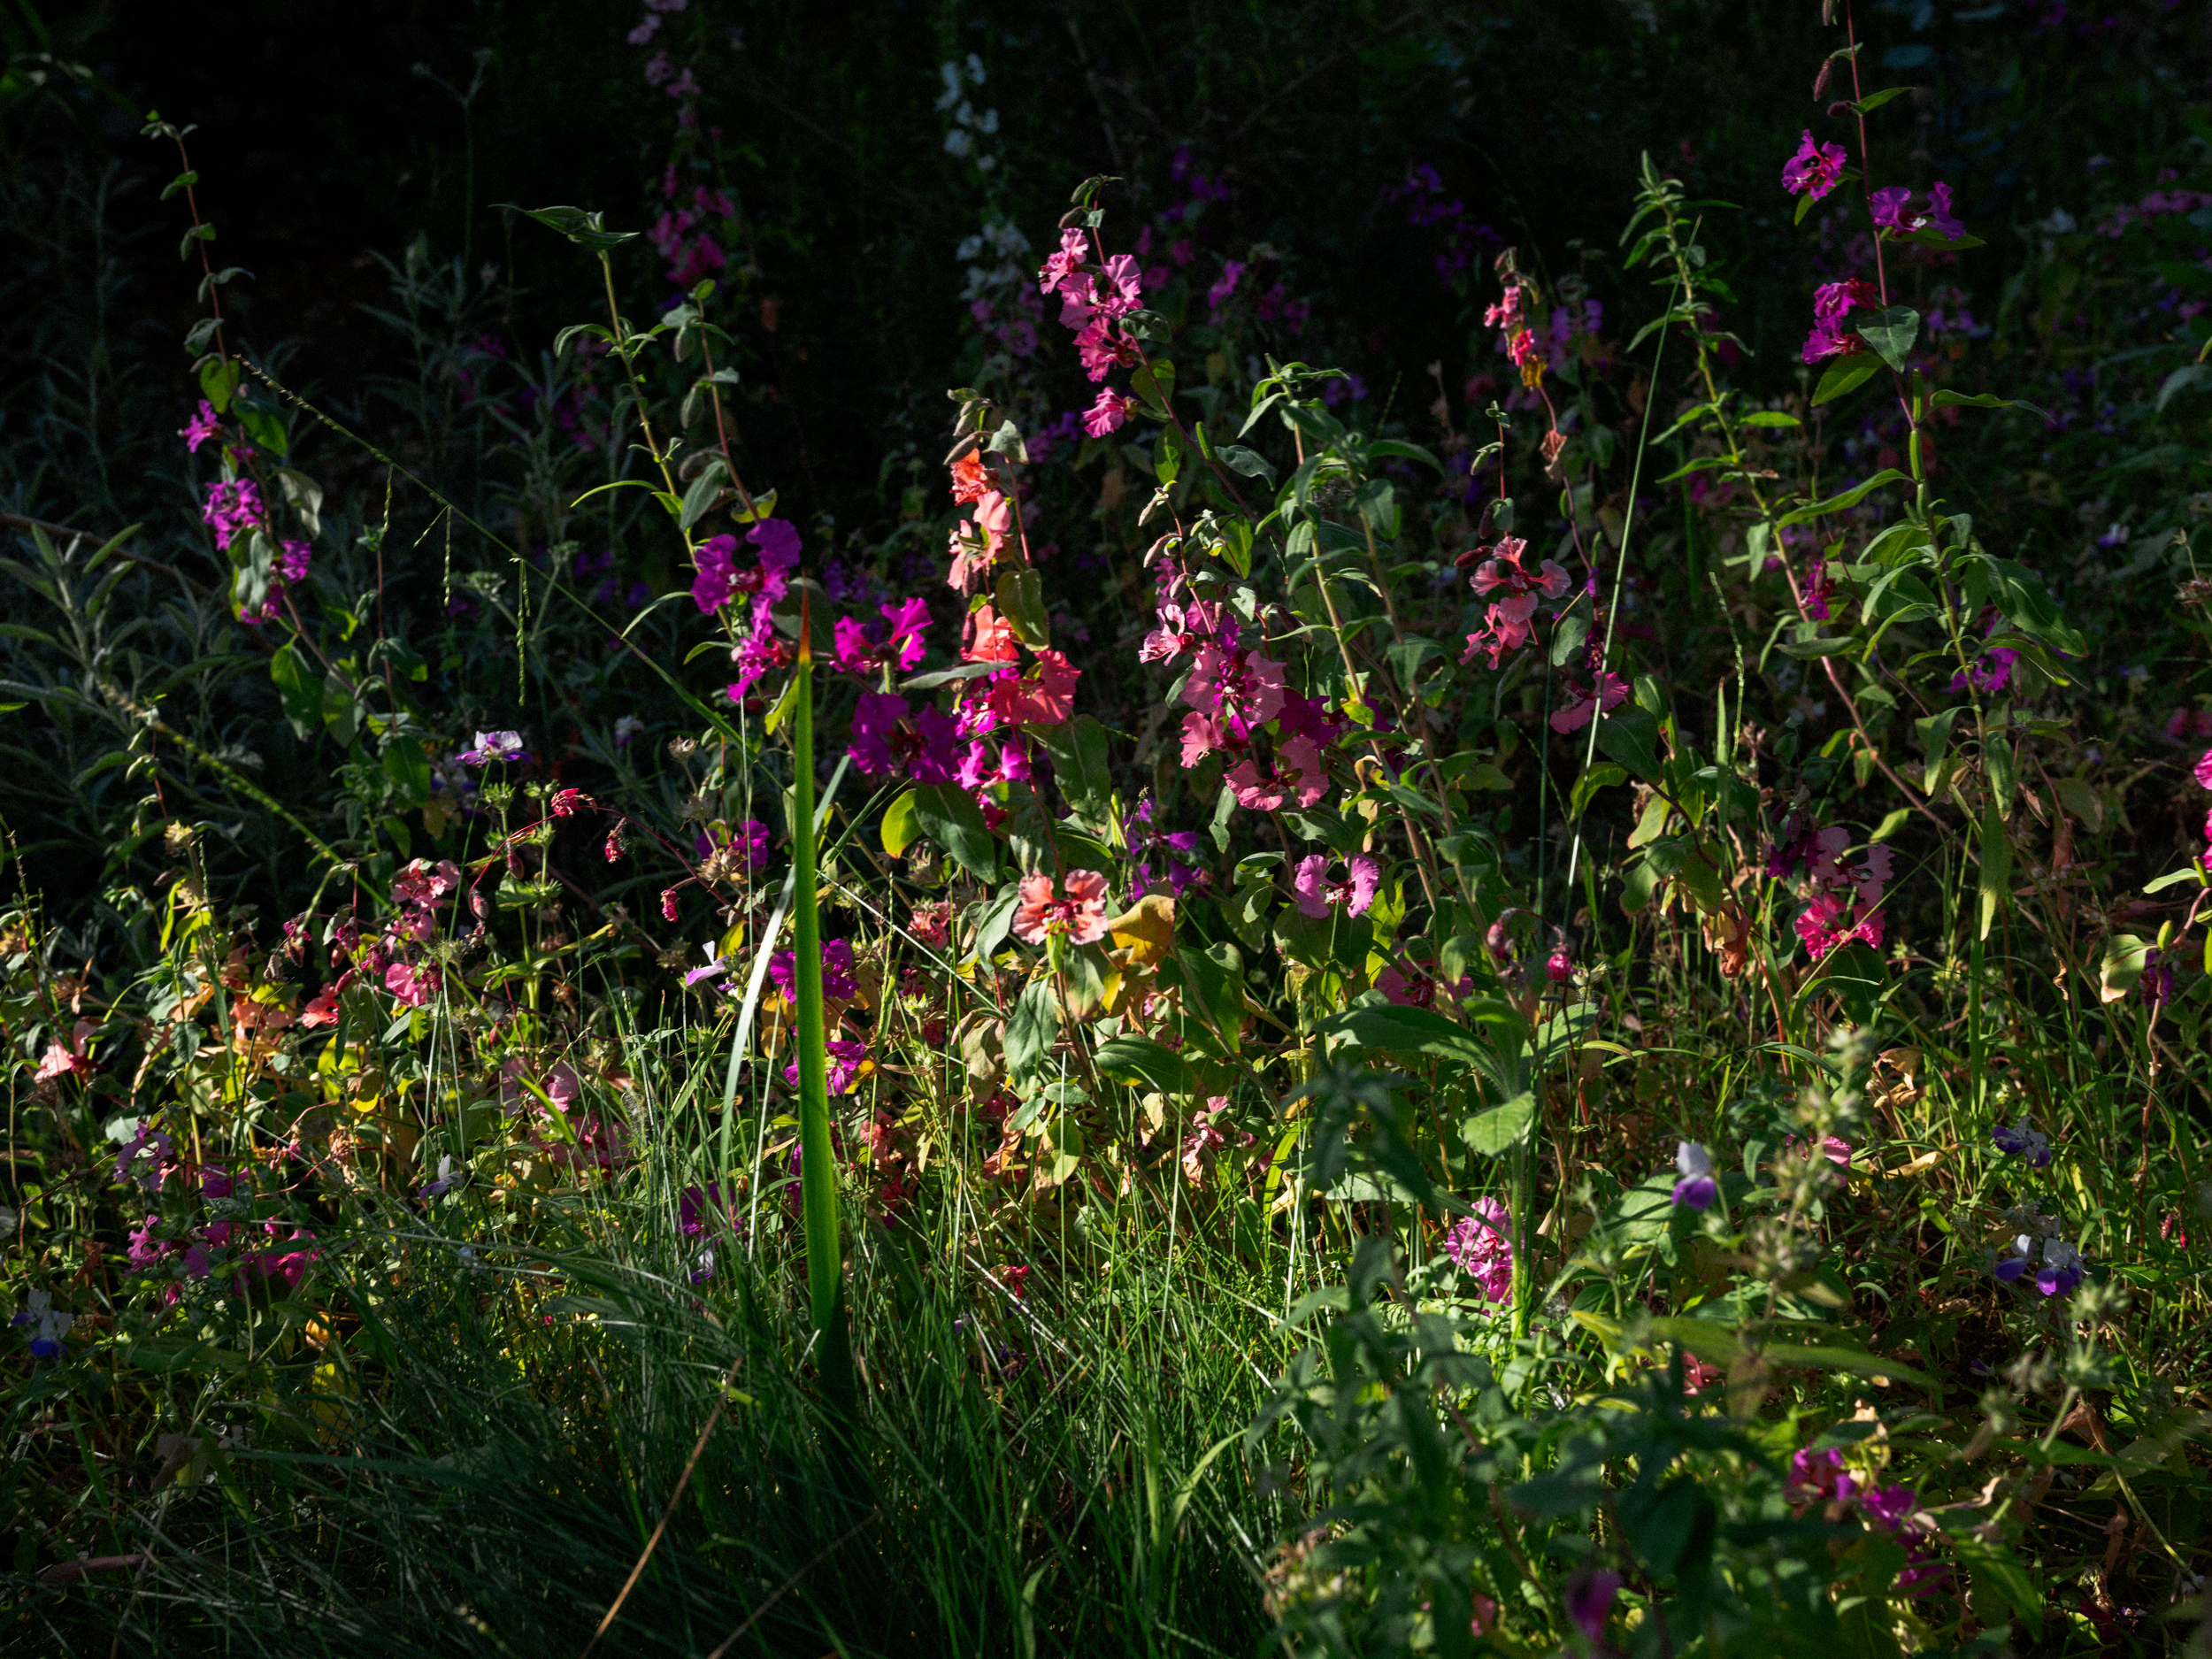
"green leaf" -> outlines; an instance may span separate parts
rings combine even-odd
[[[1851,392],[1872,378],[1879,370],[1880,365],[1867,354],[1854,354],[1825,370],[1816,387],[1811,403],[1816,407]]]
[[[886,854],[895,858],[902,856],[907,847],[921,835],[922,830],[917,816],[914,793],[910,790],[898,796],[885,811],[880,828],[880,841]]]
[[[1335,1019],[1326,1029],[1330,1034],[1342,1034],[1363,1048],[1429,1055],[1470,1066],[1484,1059],[1486,1049],[1466,1027],[1429,1009],[1386,1004],[1356,1008]]]
[[[1094,718],[1083,715],[1064,725],[1041,733],[1039,739],[1055,762],[1055,779],[1063,795],[1081,820],[1101,826],[1110,817],[1113,795],[1109,733]]]
[[[396,736],[384,749],[381,758],[384,772],[391,782],[403,808],[416,808],[426,803],[430,793],[431,766],[420,741],[410,737]]]
[[[1656,751],[1659,734],[1658,722],[1652,715],[1638,708],[1601,717],[1597,734],[1597,745],[1601,750],[1646,782],[1658,782],[1663,775]]]
[[[535,210],[519,208],[518,204],[500,204],[501,207],[519,211],[565,236],[571,242],[596,255],[605,255],[640,233],[616,233],[603,229],[603,214],[563,204]]]
[[[1040,1069],[1059,1033],[1059,1014],[1049,979],[1039,978],[1027,984],[1007,1021],[1003,1041],[1009,1074],[1018,1084],[1025,1081]]]
[[[1578,818],[1593,796],[1601,788],[1627,781],[1629,774],[1626,769],[1609,761],[1594,765],[1578,779],[1570,796],[1570,818]]]
[[[1743,419],[1742,424],[1747,426],[1767,428],[1793,428],[1802,426],[1802,422],[1799,418],[1783,411],[1762,411],[1749,414]]]
[[[727,468],[723,460],[718,457],[710,461],[689,487],[683,496],[679,520],[680,529],[688,530],[702,518],[712,510],[723,488]]]
[[[1999,911],[2009,897],[2010,849],[2000,812],[1993,799],[1985,806],[1980,835],[1980,859],[1978,887],[1979,904],[1978,937],[1986,941]]]
[[[1911,482],[1909,474],[1893,468],[1885,469],[1848,490],[1833,496],[1805,505],[1785,515],[1778,522],[1779,526],[1786,526],[1842,511],[1856,505],[1875,489],[1893,482]]]
[[[1855,323],[1853,328],[1862,341],[1894,371],[1902,373],[1907,365],[1907,357],[1917,338],[1921,321],[1919,313],[1909,307],[1893,306],[1875,315],[1872,319]]]
[[[1033,569],[1010,569],[1002,571],[995,584],[995,595],[1001,615],[1006,619],[1018,640],[1033,649],[1043,649],[1050,645],[1049,622],[1043,598],[1041,572]]]
[[[1916,720],[1915,728],[1926,757],[1922,787],[1924,794],[1932,794],[1936,789],[1953,726],[1965,705],[1956,705],[1931,716]]]
[[[278,689],[285,718],[290,723],[297,737],[303,741],[311,736],[321,722],[324,704],[324,682],[320,672],[309,665],[299,652],[296,641],[288,641],[271,657],[270,676]]]
[[[1218,452],[1221,462],[1232,472],[1247,477],[1263,477],[1271,488],[1276,482],[1278,468],[1256,451],[1241,444],[1232,443],[1221,447]]]
[[[1989,393],[1969,395],[1947,388],[1935,391],[1930,401],[1932,407],[1955,406],[1989,409],[2023,409],[2039,416],[2045,415],[2045,411],[2034,405],[2019,401],[2002,398]]]
[[[2084,637],[2065,620],[2047,593],[2042,578],[2023,564],[1988,556],[1984,562],[2001,590],[1998,607],[2019,630],[2041,643],[2072,656],[2085,655],[2089,648]]]
[[[1534,1121],[1535,1100],[1532,1093],[1522,1093],[1502,1104],[1464,1119],[1460,1127],[1461,1137],[1471,1149],[1485,1156],[1498,1156],[1517,1145],[1527,1135]]]
[[[1882,89],[1865,97],[1851,106],[1861,115],[1871,112],[1892,100],[1903,95],[1911,88],[1905,87],[1895,87]]]
[[[1855,641],[1848,638],[1828,637],[1783,641],[1779,648],[1785,655],[1800,659],[1812,659],[1844,654],[1855,648]]]
[[[2001,1541],[1969,1535],[1952,1538],[1949,1541],[1961,1564],[1968,1570],[1974,1588],[1976,1606],[1982,1605],[1985,1590],[2011,1608],[2026,1626],[2031,1640],[2039,1642],[2045,1615],[2045,1594],[2008,1546]]]
[[[912,790],[913,815],[922,832],[971,872],[987,879],[995,879],[998,865],[998,848],[972,796],[952,785],[926,785]]]
[[[1154,1040],[1143,1036],[1125,1035],[1110,1039],[1098,1047],[1092,1057],[1099,1072],[1126,1086],[1146,1087],[1166,1095],[1191,1094],[1194,1079],[1189,1064],[1181,1056]]]

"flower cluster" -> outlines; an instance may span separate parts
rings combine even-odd
[[[1510,273],[1501,299],[1486,308],[1485,325],[1500,330],[1499,346],[1518,372],[1524,388],[1532,392],[1541,385],[1547,357],[1525,316],[1531,291],[1525,278]]]
[[[1525,647],[1532,638],[1532,621],[1541,596],[1557,600],[1565,595],[1571,582],[1568,572],[1553,559],[1544,558],[1533,574],[1524,567],[1526,541],[1508,534],[1489,548],[1476,550],[1472,557],[1479,560],[1469,582],[1476,595],[1490,599],[1484,629],[1468,634],[1461,662],[1467,663],[1479,651],[1486,654],[1494,671],[1507,654]]]
[[[1514,1258],[1509,1212],[1498,1199],[1487,1196],[1474,1202],[1474,1214],[1460,1218],[1445,1236],[1444,1250],[1461,1269],[1477,1280],[1487,1302],[1502,1303],[1511,1299]]]
[[[1039,274],[1039,288],[1046,298],[1059,297],[1062,325],[1074,331],[1079,361],[1092,382],[1102,382],[1115,368],[1133,366],[1141,359],[1141,349],[1122,322],[1140,307],[1144,280],[1134,255],[1118,254],[1092,263],[1092,240],[1082,227],[1064,229],[1058,248],[1048,257]],[[1103,388],[1084,419],[1085,430],[1093,437],[1102,437],[1124,426],[1137,400]]]
[[[1774,879],[1799,879],[1800,895],[1808,901],[1793,926],[1815,962],[1852,939],[1878,949],[1884,939],[1885,925],[1879,904],[1893,871],[1893,853],[1886,844],[1870,844],[1856,864],[1845,864],[1842,856],[1851,845],[1851,833],[1840,826],[1801,829],[1801,820],[1793,818],[1785,832],[1800,831],[1769,851],[1766,873]]]

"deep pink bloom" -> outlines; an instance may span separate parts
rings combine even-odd
[[[267,524],[267,511],[257,485],[252,480],[241,478],[211,483],[203,511],[203,519],[211,526],[219,549],[227,550],[234,539],[250,528]]]
[[[2212,790],[2212,749],[2208,749],[2195,764],[2193,774],[2199,787]]]
[[[1793,924],[1811,958],[1816,963],[1839,946],[1855,939],[1878,949],[1885,934],[1884,913],[1867,902],[1860,902],[1855,913],[1848,897],[1830,892],[1816,893]]]
[[[1572,976],[1573,965],[1571,955],[1564,949],[1554,951],[1546,963],[1546,973],[1548,979],[1555,984],[1564,983]]]
[[[1380,878],[1380,867],[1373,858],[1363,853],[1351,856],[1344,879],[1330,880],[1331,861],[1326,855],[1314,854],[1301,860],[1295,869],[1294,884],[1300,911],[1310,918],[1318,919],[1327,917],[1333,908],[1344,908],[1351,918],[1360,917],[1371,905]]]
[[[1083,282],[1081,269],[1087,257],[1088,248],[1085,232],[1079,227],[1063,228],[1059,248],[1048,257],[1040,273],[1040,289],[1048,296],[1067,285],[1080,288]]]
[[[823,943],[820,952],[821,985],[825,999],[849,1000],[856,995],[857,985],[855,957],[849,941],[833,940]],[[796,952],[787,950],[776,953],[770,959],[769,974],[786,1001],[796,1002]]]
[[[708,615],[729,602],[733,590],[733,558],[736,544],[734,536],[724,534],[706,539],[693,552],[696,575],[690,592],[701,613]]]
[[[1512,1296],[1513,1257],[1509,1212],[1498,1199],[1485,1196],[1472,1205],[1476,1214],[1460,1218],[1447,1234],[1443,1248],[1457,1265],[1479,1282],[1486,1301],[1502,1304]]]
[[[1092,438],[1102,438],[1121,428],[1138,405],[1136,399],[1102,388],[1094,403],[1084,414],[1082,419],[1085,432]]]
[[[219,418],[211,403],[204,398],[185,428],[180,429],[180,434],[186,440],[188,450],[196,453],[201,445],[219,434]]]
[[[918,712],[896,694],[863,692],[851,727],[850,757],[862,772],[872,776],[904,774],[925,785],[951,782],[958,762],[954,744],[958,733],[956,723],[933,705],[925,703]]]
[[[738,669],[738,679],[726,688],[732,702],[741,702],[752,685],[768,672],[789,665],[793,655],[777,632],[766,605],[758,605],[754,609],[750,631],[733,651],[733,660]]]
[[[386,987],[403,1006],[421,1007],[428,1003],[438,991],[442,981],[439,972],[434,966],[412,964],[395,961],[387,970],[383,979]]]
[[[886,622],[864,625],[852,618],[841,618],[834,626],[835,657],[839,668],[858,675],[875,676],[886,664],[894,664],[902,672],[911,671],[921,660],[926,649],[922,637],[931,620],[926,601],[914,596],[898,605],[884,604],[879,609]]]
[[[1816,144],[1809,130],[1803,133],[1799,150],[1786,164],[1781,175],[1785,189],[1794,196],[1809,192],[1815,201],[1822,199],[1835,187],[1848,158],[1843,147],[1835,143]]]
[[[1023,878],[1011,929],[1016,936],[1030,943],[1042,943],[1052,933],[1064,933],[1075,944],[1090,944],[1106,936],[1106,878],[1098,872],[1079,869],[1067,872],[1062,884],[1065,897],[1056,897],[1053,878],[1041,872]]]
[[[1609,672],[1602,673],[1600,694],[1596,695],[1569,680],[1567,686],[1571,699],[1568,705],[1549,716],[1549,723],[1555,731],[1563,734],[1580,729],[1601,710],[1609,711],[1626,700],[1629,687],[1620,677]]]

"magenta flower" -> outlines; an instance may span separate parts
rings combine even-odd
[[[1300,912],[1313,919],[1325,918],[1334,908],[1343,908],[1350,918],[1361,917],[1371,904],[1381,876],[1379,863],[1365,854],[1355,854],[1349,860],[1345,878],[1336,882],[1330,879],[1331,860],[1325,855],[1317,854],[1302,858],[1296,866],[1294,882]]]
[[[1895,1532],[1918,1507],[1916,1491],[1901,1484],[1869,1490],[1860,1500],[1863,1512],[1886,1531]]]
[[[1578,1571],[1568,1583],[1564,1594],[1566,1609],[1571,1621],[1587,1640],[1595,1645],[1602,1641],[1610,1610],[1623,1584],[1621,1575],[1609,1570]]]
[[[1800,1448],[1793,1456],[1785,1489],[1786,1498],[1793,1504],[1851,1497],[1855,1484],[1852,1478],[1844,1472],[1841,1454],[1834,1448]]]
[[[868,1049],[864,1041],[846,1041],[830,1040],[826,1042],[826,1092],[833,1096],[849,1094],[861,1077],[864,1065],[868,1062]],[[785,1066],[784,1075],[786,1082],[795,1088],[798,1081],[796,1059]],[[797,1160],[795,1146],[794,1164],[795,1170]]]
[[[789,522],[771,517],[756,523],[747,531],[747,538],[757,548],[759,565],[772,583],[772,591],[764,588],[759,596],[772,603],[782,596],[785,590],[783,580],[800,564],[801,539],[798,531]]]
[[[718,1184],[710,1182],[703,1188],[696,1185],[687,1186],[680,1196],[679,1225],[680,1233],[687,1238],[699,1238],[705,1233],[710,1218],[726,1218],[734,1231],[738,1207],[733,1203],[725,1206]]]
[[[731,702],[741,703],[754,684],[767,672],[787,666],[793,659],[792,652],[778,634],[766,604],[754,607],[751,629],[732,651],[732,659],[738,670],[738,679],[726,688]]]
[[[1838,947],[1855,939],[1878,949],[1884,940],[1886,926],[1883,912],[1863,900],[1855,910],[1848,896],[1831,892],[1816,893],[1793,926],[1816,963]]]
[[[885,604],[879,609],[886,622],[864,625],[851,618],[841,618],[834,626],[835,659],[841,670],[871,678],[893,663],[902,672],[910,671],[922,660],[926,648],[922,637],[931,620],[926,601],[915,596],[898,605]]]
[[[1063,228],[1059,247],[1047,257],[1039,277],[1041,292],[1048,296],[1064,286],[1072,285],[1079,290],[1083,282],[1082,267],[1089,253],[1085,231],[1078,227]]]
[[[959,733],[956,721],[926,703],[917,712],[897,694],[863,692],[852,724],[849,755],[862,772],[871,776],[905,775],[924,785],[952,782],[959,758],[955,745]]]
[[[1836,143],[1816,144],[1809,130],[1803,133],[1800,148],[1786,164],[1781,176],[1784,188],[1792,195],[1809,194],[1816,202],[1825,197],[1837,184],[1847,160],[1847,150]]]
[[[384,977],[385,987],[403,1006],[416,1008],[426,1005],[437,993],[441,984],[441,974],[434,966],[396,962],[388,966]]]
[[[219,549],[227,550],[234,539],[250,528],[265,524],[268,514],[258,488],[250,478],[218,481],[211,485],[203,511],[203,519],[211,526]]]
[[[1194,709],[1223,720],[1229,734],[1240,741],[1256,726],[1274,718],[1285,704],[1284,665],[1240,647],[1232,640],[1210,642],[1200,650],[1183,687],[1183,701]]]
[[[855,958],[849,941],[835,940],[824,942],[821,950],[822,992],[826,999],[849,1000],[856,995],[856,973]],[[786,1001],[796,1002],[795,952],[788,950],[775,953],[770,959],[769,974]]]
[[[219,420],[211,402],[202,399],[196,411],[179,434],[186,440],[188,450],[196,453],[204,443],[219,434]]]
[[[1508,1211],[1499,1200],[1486,1196],[1474,1202],[1475,1214],[1460,1219],[1447,1234],[1443,1248],[1455,1263],[1480,1283],[1485,1300],[1494,1304],[1509,1301],[1512,1292],[1513,1256]]]
[[[1209,289],[1207,297],[1210,307],[1217,312],[1234,293],[1248,268],[1242,261],[1227,260],[1220,275]]]
[[[1701,1212],[1715,1203],[1719,1194],[1710,1155],[1701,1144],[1686,1141],[1678,1142],[1676,1163],[1681,1177],[1672,1188],[1672,1203]]]
[[[1114,367],[1134,365],[1139,359],[1134,343],[1117,334],[1107,318],[1094,317],[1079,333],[1076,341],[1079,360],[1087,378],[1094,382],[1102,380]]]
[[[1102,438],[1121,428],[1138,405],[1137,399],[1118,395],[1109,389],[1102,389],[1094,403],[1084,414],[1082,419],[1085,432],[1092,438]]]

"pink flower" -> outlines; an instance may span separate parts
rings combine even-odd
[[[1230,260],[1225,262],[1220,276],[1210,288],[1207,296],[1210,307],[1217,312],[1234,293],[1248,268],[1243,262]]]
[[[1849,899],[1832,892],[1816,893],[1793,924],[1812,960],[1817,962],[1839,946],[1855,939],[1878,949],[1884,937],[1885,926],[1882,911],[1862,901],[1854,916]]]
[[[793,659],[791,651],[778,634],[766,605],[755,608],[750,630],[733,649],[731,657],[739,672],[737,680],[726,687],[726,694],[733,702],[741,702],[754,683],[768,672],[788,665]]]
[[[1085,232],[1079,227],[1063,228],[1059,248],[1048,257],[1040,272],[1040,288],[1047,296],[1066,286],[1082,287],[1081,269],[1087,258],[1088,250]]]
[[[1781,174],[1784,188],[1794,196],[1809,192],[1815,201],[1822,199],[1835,187],[1846,165],[1848,153],[1839,145],[1832,143],[1816,145],[1809,130],[1803,133],[1800,148],[1786,165]]]
[[[2212,749],[2208,749],[2195,764],[2193,775],[2199,787],[2212,791]]]
[[[219,432],[219,418],[211,403],[204,399],[199,403],[197,411],[179,434],[186,440],[188,450],[195,453],[206,442],[218,436]]]
[[[1501,1303],[1509,1300],[1512,1294],[1513,1261],[1509,1217],[1503,1204],[1496,1198],[1487,1197],[1476,1201],[1473,1215],[1461,1218],[1449,1231],[1444,1241],[1445,1251],[1462,1270],[1478,1280],[1487,1302]]]
[[[1102,438],[1121,428],[1138,404],[1136,398],[1118,395],[1109,389],[1102,389],[1096,400],[1083,416],[1084,431],[1092,438]]]
[[[1134,343],[1116,334],[1109,319],[1101,317],[1093,319],[1079,334],[1076,342],[1080,364],[1087,378],[1094,382],[1102,380],[1114,367],[1133,365],[1140,359]]]
[[[1041,872],[1023,878],[1011,931],[1025,942],[1042,943],[1050,934],[1064,933],[1077,945],[1094,943],[1107,934],[1106,877],[1094,871],[1075,870],[1066,872],[1063,884],[1065,897],[1056,897],[1053,878]]]
[[[1624,1581],[1619,1574],[1609,1570],[1578,1571],[1568,1583],[1564,1594],[1568,1616],[1586,1640],[1594,1646],[1602,1642],[1610,1611]]]
[[[1302,807],[1310,807],[1317,803],[1327,789],[1327,775],[1311,740],[1302,733],[1277,743],[1272,770],[1263,777],[1255,758],[1248,757],[1224,780],[1231,787],[1240,804],[1250,810],[1272,812],[1292,798]]]
[[[951,782],[957,762],[953,744],[958,731],[955,720],[928,703],[916,711],[897,694],[863,692],[852,724],[849,755],[861,772],[871,776],[904,775],[923,785]]]
[[[1794,1505],[1852,1496],[1855,1485],[1853,1478],[1844,1472],[1841,1454],[1834,1448],[1801,1448],[1793,1455],[1784,1496]]]
[[[1064,723],[1071,715],[1073,690],[1083,672],[1074,668],[1064,654],[1052,649],[1037,649],[1034,677],[1006,677],[995,683],[989,695],[989,708],[1002,718],[1012,724],[1054,726]]]
[[[1563,949],[1554,952],[1546,963],[1546,975],[1553,984],[1565,983],[1572,975],[1573,964],[1571,955]]]
[[[1183,701],[1193,708],[1224,718],[1231,733],[1241,740],[1252,727],[1274,718],[1284,704],[1283,665],[1237,646],[1232,639],[1226,645],[1211,641],[1200,650],[1182,690]]]
[[[203,519],[211,526],[219,549],[227,550],[235,538],[249,529],[266,524],[267,511],[257,485],[249,478],[217,481],[211,485],[203,511]]]
[[[1919,220],[1908,221],[1904,211],[1911,194],[1909,187],[1893,186],[1871,191],[1869,200],[1872,221],[1876,226],[1904,231],[1918,227]]]
[[[1181,762],[1186,770],[1194,767],[1207,754],[1225,746],[1225,734],[1219,723],[1211,717],[1202,713],[1192,713],[1186,716],[1182,726]]]
[[[421,1007],[428,1003],[440,988],[441,976],[436,967],[396,962],[390,964],[384,976],[385,987],[403,1006]]]
[[[1597,695],[1569,680],[1566,685],[1571,699],[1568,704],[1550,716],[1549,722],[1555,731],[1563,734],[1580,729],[1601,711],[1609,711],[1626,700],[1629,687],[1617,675],[1607,671],[1601,678],[1601,690]]]
[[[1344,908],[1350,918],[1359,918],[1371,904],[1381,876],[1378,862],[1363,853],[1352,856],[1344,880],[1330,880],[1331,860],[1325,855],[1317,854],[1302,858],[1296,866],[1294,883],[1300,911],[1312,919],[1326,918],[1333,908]]]

